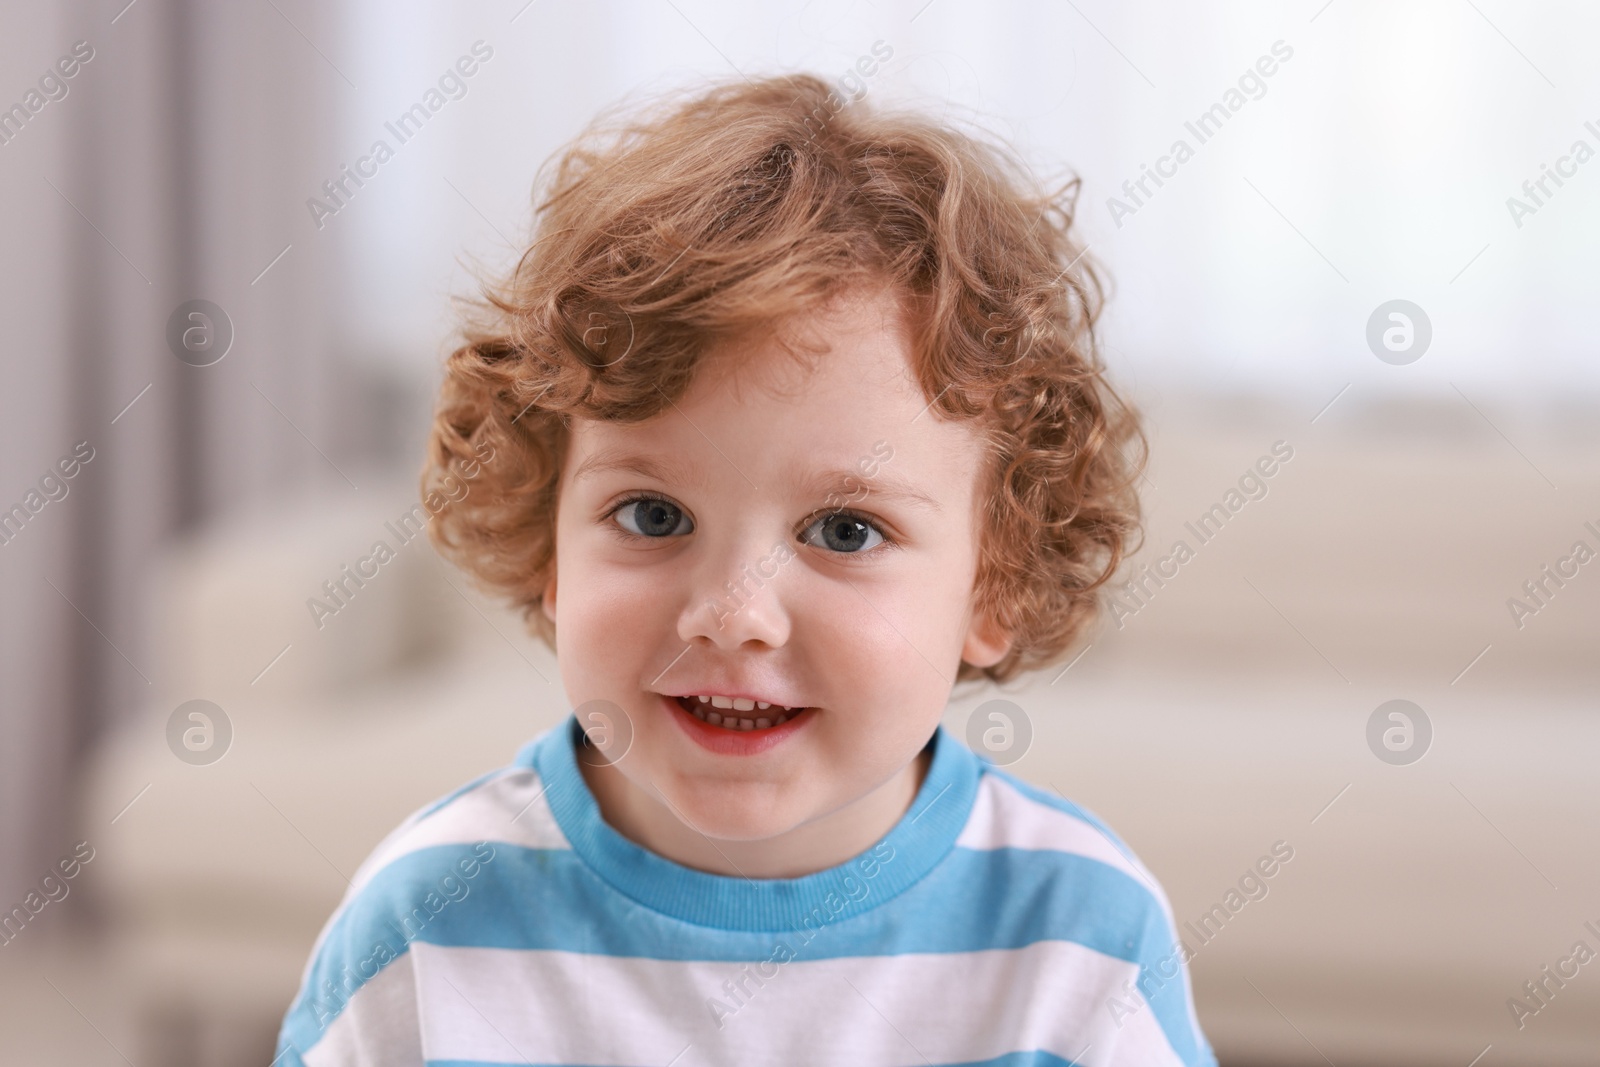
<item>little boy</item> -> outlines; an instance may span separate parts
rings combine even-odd
[[[422,491],[490,447],[470,494],[445,502],[430,530],[438,547],[488,588],[504,593],[554,649],[573,714],[495,771],[416,813],[376,848],[322,933],[279,1038],[285,1064],[910,1065],[1216,1064],[1196,1019],[1169,909],[1153,878],[1094,816],[983,761],[939,724],[957,682],[1005,681],[1061,660],[1095,616],[1097,595],[1139,528],[1126,445],[1141,440],[1135,415],[1106,385],[1093,333],[1101,287],[1069,233],[1075,188],[1038,192],[1007,150],[922,117],[851,106],[815,124],[831,88],[811,76],[734,83],[590,130],[549,175],[531,249],[487,295],[448,364]]]

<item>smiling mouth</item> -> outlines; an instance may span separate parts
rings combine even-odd
[[[808,708],[785,708],[777,705],[745,711],[717,708],[705,697],[683,696],[673,698],[679,706],[702,722],[733,732],[748,732],[772,729],[816,709]]]

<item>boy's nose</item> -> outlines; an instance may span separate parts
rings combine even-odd
[[[679,637],[687,643],[702,636],[721,648],[734,650],[754,640],[777,648],[787,641],[791,623],[783,600],[784,570],[793,563],[795,552],[781,543],[758,552],[747,549],[709,556],[695,575],[679,619]]]

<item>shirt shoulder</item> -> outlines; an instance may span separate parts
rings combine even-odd
[[[1105,966],[1093,1008],[1118,1031],[1123,1043],[1141,1047],[1135,1061],[1211,1065],[1217,1063],[1195,1015],[1187,967],[1190,950],[1179,940],[1168,896],[1151,871],[1101,818],[1059,792],[1042,789],[992,765],[984,765],[969,816],[956,842],[976,876],[993,885],[991,899],[999,898],[987,921],[1010,926],[986,936],[1007,945],[1065,941],[1117,966]],[[1157,1056],[1147,1043],[1165,1046]]]
[[[344,896],[320,932],[280,1032],[278,1054],[283,1064],[420,1064],[410,946],[417,940],[472,938],[471,925],[492,923],[494,911],[460,905],[472,892],[497,894],[495,864],[508,850],[571,850],[543,798],[544,782],[522,753],[513,764],[490,772],[415,810],[381,841],[357,869]]]
[[[1118,873],[1127,880],[1127,890],[1134,896],[1148,896],[1147,903],[1171,915],[1167,899],[1157,880],[1122,839],[1102,819],[1060,793],[1043,790],[999,768],[986,766],[981,774],[973,805],[956,846],[976,850],[1018,850],[1074,857]]]

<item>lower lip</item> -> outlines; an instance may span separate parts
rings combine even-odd
[[[662,700],[672,718],[689,737],[703,748],[716,754],[734,756],[751,756],[765,752],[784,742],[807,724],[817,711],[813,708],[807,708],[792,716],[783,723],[766,729],[732,730],[702,721],[680,705],[677,699],[669,696],[662,696]]]

